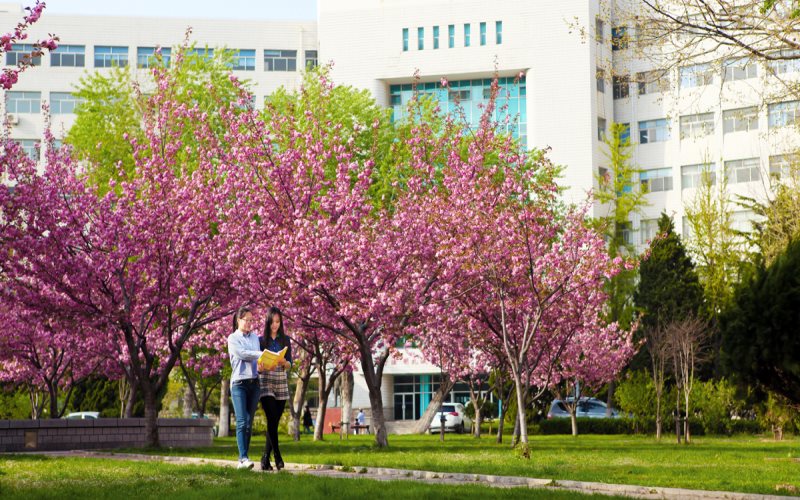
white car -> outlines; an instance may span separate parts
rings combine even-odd
[[[464,405],[460,403],[446,403],[442,405],[441,411],[436,413],[431,423],[429,430],[432,435],[441,431],[441,416],[444,412],[445,420],[445,431],[453,431],[457,433],[463,433],[467,427],[471,427],[472,421],[465,413]]]
[[[75,412],[67,414],[64,418],[67,419],[98,419],[100,412],[92,411],[84,411],[80,412]]]

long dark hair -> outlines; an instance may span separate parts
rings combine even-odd
[[[283,315],[279,308],[272,306],[270,308],[266,318],[264,329],[264,340],[271,338],[271,326],[273,317],[277,315],[280,322],[276,338],[282,347],[287,347],[289,343],[289,340],[284,331]]]
[[[245,314],[249,313],[253,314],[250,308],[246,306],[240,306],[237,310],[233,315],[233,331],[236,331],[238,328],[238,319],[242,317]]]

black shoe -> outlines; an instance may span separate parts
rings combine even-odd
[[[270,459],[269,455],[265,453],[265,454],[262,455],[261,462],[261,467],[262,471],[271,471],[274,469],[273,468],[270,463]]]
[[[275,461],[275,466],[277,470],[282,470],[284,467],[284,463],[281,456],[277,453],[276,452]]]

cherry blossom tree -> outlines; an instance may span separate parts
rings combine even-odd
[[[51,51],[57,48],[59,39],[51,33],[48,38],[36,41],[32,45],[32,52],[19,56],[15,66],[4,68],[0,77],[0,87],[6,90],[11,89],[18,81],[21,73],[35,64],[36,59],[44,55],[45,51]],[[14,44],[29,39],[26,30],[40,19],[46,4],[37,0],[35,6],[24,8],[28,12],[12,31],[0,36],[0,53],[11,52]]]
[[[71,159],[69,148],[48,148],[44,170],[40,175],[32,163],[23,161],[19,155],[4,155],[2,173],[15,187],[0,194],[5,215],[0,236],[4,249],[0,267],[11,279],[4,298],[18,301],[25,307],[59,318],[80,318],[83,325],[125,347],[132,376],[145,401],[147,443],[157,445],[157,394],[163,389],[188,340],[203,328],[229,313],[235,294],[231,286],[231,266],[225,257],[230,243],[218,235],[221,210],[230,195],[215,172],[219,161],[227,154],[227,147],[208,126],[202,110],[170,100],[171,73],[159,68],[154,71],[158,92],[150,99],[153,112],[144,119],[145,141],[133,141],[138,175],[116,185],[103,196],[83,177],[81,167]],[[197,130],[192,142],[202,160],[188,172],[179,158],[186,153],[181,131],[188,122]]]

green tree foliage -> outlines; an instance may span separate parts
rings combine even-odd
[[[651,243],[646,257],[639,264],[639,281],[634,296],[634,301],[640,314],[640,332],[662,326],[674,320],[681,320],[699,312],[703,303],[703,292],[695,266],[688,255],[679,235],[675,231],[672,219],[663,212],[658,223],[658,235]]]
[[[786,398],[791,404],[800,406],[800,311],[800,240],[795,240],[768,266],[762,263],[755,270],[753,275],[744,280],[736,290],[732,302],[721,319],[723,358],[725,364],[732,373],[736,373],[746,381],[759,384],[765,388]]]
[[[598,226],[605,233],[608,244],[608,252],[612,257],[632,255],[634,250],[632,239],[631,215],[641,212],[641,208],[646,205],[645,193],[636,187],[640,170],[630,163],[632,155],[628,126],[620,123],[612,123],[605,141],[608,150],[605,154],[607,162],[605,172],[598,174],[599,187],[595,194],[596,199],[606,208],[606,215],[597,219]],[[637,270],[633,269],[620,271],[609,283],[607,289],[609,293],[609,320],[618,322],[625,328],[631,324],[634,312],[632,298],[635,287]]]
[[[118,382],[109,380],[102,377],[90,377],[81,383],[75,386],[70,403],[70,411],[100,411],[103,418],[119,418],[121,404],[119,398]]]
[[[28,391],[24,388],[4,384],[0,386],[0,420],[11,419],[15,419],[19,420],[31,418],[31,405]]]
[[[72,146],[75,157],[86,162],[88,175],[99,187],[107,186],[110,180],[133,174],[133,160],[130,140],[142,138],[142,117],[153,109],[149,96],[153,86],[152,73],[129,67],[121,68],[117,67],[109,71],[97,71],[84,76],[73,93],[81,102],[76,109],[76,120],[65,138],[65,143]],[[196,49],[186,41],[182,46],[173,48],[171,58],[156,56],[150,61],[151,71],[167,71],[176,82],[172,99],[198,105],[208,113],[208,120],[221,135],[227,132],[223,126],[216,106],[220,95],[226,103],[247,105],[238,82],[231,81],[230,68],[236,53],[225,49],[213,51],[213,56],[208,56],[209,50]],[[198,160],[196,150],[190,147],[182,151],[181,162],[189,172]],[[193,123],[184,123],[183,140],[194,137]],[[246,81],[241,86],[246,89]]]

